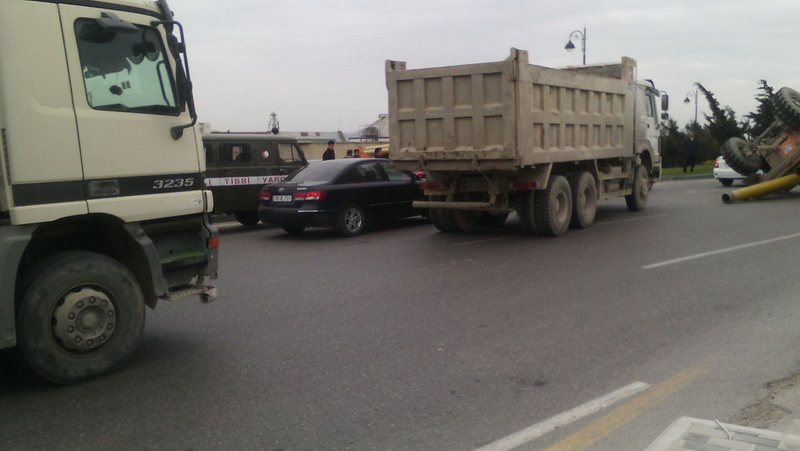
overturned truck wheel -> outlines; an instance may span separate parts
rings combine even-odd
[[[791,128],[796,129],[800,129],[800,93],[790,88],[784,87],[776,92],[773,97],[773,105],[779,119],[785,124]]]
[[[749,146],[747,142],[740,138],[733,138],[726,140],[722,147],[722,153],[727,164],[738,173],[745,175],[753,174],[759,170],[763,164],[761,156],[749,150]]]

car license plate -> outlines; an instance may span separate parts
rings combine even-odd
[[[292,202],[294,196],[290,195],[276,195],[274,196],[273,197],[273,201],[276,202]]]

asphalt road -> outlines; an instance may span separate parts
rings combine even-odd
[[[470,450],[493,443],[519,431],[530,432],[520,449],[639,450],[646,446],[678,416],[748,421],[747,408],[769,394],[766,384],[800,372],[800,277],[800,193],[794,192],[754,202],[725,205],[719,199],[724,189],[713,179],[657,183],[645,212],[629,213],[622,199],[601,201],[595,226],[555,239],[524,236],[513,214],[504,227],[467,234],[443,234],[424,221],[412,220],[372,230],[360,237],[344,239],[319,228],[295,238],[278,229],[221,224],[220,300],[207,306],[194,301],[160,305],[149,313],[143,343],[132,361],[116,374],[71,387],[48,387],[21,377],[6,356],[0,362],[0,449],[124,449],[417,450]],[[592,401],[634,383],[638,391],[573,422],[572,409],[599,405]]]

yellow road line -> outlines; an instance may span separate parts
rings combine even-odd
[[[547,451],[558,451],[583,450],[605,438],[649,409],[668,398],[696,379],[707,373],[710,369],[705,366],[695,366],[680,372],[613,410],[608,414],[550,447]]]

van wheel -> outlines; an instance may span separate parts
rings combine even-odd
[[[235,212],[234,215],[238,222],[239,222],[243,225],[248,226],[253,226],[259,223],[258,211],[241,211],[239,212]]]
[[[46,379],[59,384],[71,384],[113,371],[125,363],[135,351],[145,323],[145,302],[140,286],[130,271],[118,262],[103,255],[87,252],[69,252],[54,257],[39,265],[23,298],[17,320],[19,345],[23,355],[32,369]]]
[[[576,229],[583,229],[589,227],[594,221],[597,209],[597,187],[594,176],[585,170],[571,175],[569,180],[572,196],[572,216],[570,226]]]
[[[646,205],[649,191],[648,186],[648,180],[646,168],[644,166],[639,165],[634,170],[633,190],[631,194],[625,196],[625,200],[628,208],[631,211],[643,211]]]
[[[337,223],[339,232],[346,237],[350,237],[360,235],[364,231],[366,224],[366,217],[363,208],[357,204],[348,204],[339,214],[338,221]]]
[[[536,195],[536,210],[535,215],[536,227],[539,232],[545,236],[556,237],[561,236],[567,232],[571,220],[572,212],[572,198],[569,184],[565,177],[560,175],[555,175],[550,177],[546,190],[538,191]]]

